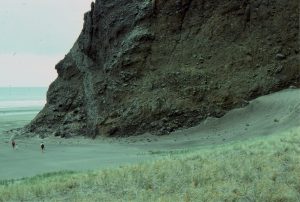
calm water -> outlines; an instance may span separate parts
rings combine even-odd
[[[10,88],[6,88],[0,87],[0,116],[7,115],[16,114],[33,113],[40,110],[44,105],[46,102],[46,96],[47,88],[36,87],[34,88],[16,88],[12,87]]]

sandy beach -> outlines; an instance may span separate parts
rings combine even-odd
[[[181,130],[175,132],[169,135],[159,137],[147,134],[140,136],[121,139],[115,138],[110,139],[106,138],[98,138],[95,140],[81,138],[69,139],[63,139],[52,137],[41,140],[37,137],[33,138],[16,137],[17,147],[16,151],[11,148],[10,141],[14,133],[6,131],[23,126],[31,120],[37,112],[33,113],[26,113],[17,115],[0,115],[0,180],[26,177],[48,172],[63,170],[87,170],[112,167],[140,162],[150,160],[156,158],[148,153],[155,151],[166,151],[182,149],[197,150],[208,147],[216,147],[217,145],[229,143],[233,141],[245,141],[255,138],[262,138],[268,135],[284,131],[288,131],[300,125],[299,119],[300,113],[300,89],[289,89],[280,92],[258,98],[252,101],[244,108],[232,110],[221,118],[209,118],[197,126],[189,129]],[[45,154],[41,152],[39,146],[42,140],[46,146]]]

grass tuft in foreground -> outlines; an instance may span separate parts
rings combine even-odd
[[[199,151],[177,155],[164,156],[162,160],[115,169],[81,173],[76,173],[64,171],[58,173],[41,175],[36,177],[15,181],[1,181],[0,186],[0,201],[108,201],[277,201],[288,202],[300,201],[300,128],[288,132],[246,142],[238,142],[220,146],[214,149],[199,149]]]

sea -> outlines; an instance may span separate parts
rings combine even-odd
[[[45,87],[0,87],[0,117],[11,115],[16,115],[16,116],[20,115],[29,114],[36,114],[42,109],[46,102],[46,98],[47,88]]]

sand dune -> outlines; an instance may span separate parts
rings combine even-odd
[[[166,136],[159,137],[148,134],[136,137],[132,137],[124,139],[109,139],[99,138],[93,141],[81,138],[66,140],[55,138],[44,139],[46,146],[46,153],[41,153],[39,149],[40,139],[36,138],[25,139],[21,138],[17,139],[18,146],[18,150],[12,150],[9,143],[10,134],[3,132],[14,127],[19,127],[29,121],[32,116],[28,115],[21,117],[0,118],[0,179],[5,179],[18,178],[40,174],[46,172],[62,170],[85,170],[116,166],[150,160],[156,157],[147,154],[148,151],[158,151],[178,149],[200,149],[206,147],[213,147],[233,141],[246,141],[252,138],[265,136],[283,131],[287,131],[295,127],[300,126],[300,89],[289,89],[259,98],[252,101],[244,108],[232,110],[223,117],[218,119],[214,118],[209,118],[197,126],[189,129],[178,131]]]

